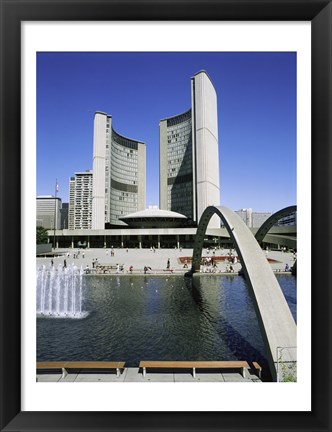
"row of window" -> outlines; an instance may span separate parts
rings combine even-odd
[[[185,138],[190,138],[192,134],[191,129],[187,129],[189,130],[177,131],[173,131],[170,133],[169,131],[167,134],[167,139],[170,140],[182,140]]]
[[[119,205],[115,207],[113,207],[111,216],[119,214],[126,214],[135,213],[137,210],[137,204],[135,203],[123,203],[119,202]]]
[[[126,182],[135,180],[136,182],[137,180],[137,170],[125,169],[125,167],[115,166],[113,167],[112,168],[112,178],[116,178],[120,180],[125,180]]]
[[[123,184],[135,186],[137,189],[137,186],[136,186],[138,183],[135,176],[129,176],[131,175],[124,176],[120,174],[121,175],[113,175],[111,179],[111,184],[114,180],[114,182]],[[122,190],[126,190],[124,189],[119,189]]]
[[[190,137],[186,137],[186,139],[183,139],[183,140],[170,143],[169,144],[167,147],[167,152],[169,158],[171,156],[173,152],[179,151],[179,150],[184,153],[188,148],[191,148],[191,139]]]
[[[167,127],[173,127],[177,125],[186,121],[191,120],[191,109],[188,110],[188,111],[177,116],[169,119],[167,119]]]
[[[170,161],[168,165],[168,172],[169,174],[175,171],[177,172],[181,171],[181,174],[188,173],[192,172],[192,167],[191,158],[190,160],[186,159],[178,159],[176,160]]]
[[[113,165],[115,163],[126,166],[137,166],[138,162],[138,158],[137,157],[133,157],[129,158],[125,155],[121,154],[112,153],[112,156],[111,161]],[[110,164],[105,164],[108,165]]]
[[[131,140],[120,135],[117,132],[116,133],[112,127],[112,140],[120,145],[128,148],[131,149],[137,150],[138,148],[138,142]]]
[[[191,130],[187,130],[189,131],[185,131],[174,134],[167,134],[167,137],[168,143],[181,142],[179,141],[187,140],[191,139],[192,133],[191,135]]]
[[[191,127],[187,127],[189,128],[184,128],[178,129],[174,131],[167,131],[167,139],[172,139],[186,137],[191,136]]]

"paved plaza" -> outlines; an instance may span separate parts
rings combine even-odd
[[[136,368],[125,368],[118,378],[115,372],[105,373],[93,372],[88,373],[78,372],[71,372],[63,379],[61,372],[45,373],[39,373],[37,376],[37,382],[138,382],[142,383],[157,382],[172,382],[176,383],[191,382],[229,382],[258,383],[262,382],[260,378],[251,371],[247,371],[245,377],[242,376],[239,370],[231,370],[222,372],[215,370],[211,372],[208,370],[196,371],[196,377],[194,378],[190,370],[162,371],[148,371],[144,378],[142,372],[137,366]]]
[[[184,268],[184,261],[186,257],[192,258],[193,249],[123,249],[117,248],[105,249],[98,248],[94,249],[61,249],[54,251],[61,255],[53,258],[45,256],[37,258],[37,265],[51,265],[52,258],[54,266],[63,265],[65,259],[67,267],[73,264],[79,267],[93,269],[93,261],[98,260],[99,265],[105,265],[115,267],[111,271],[115,273],[117,264],[123,267],[122,274],[128,274],[131,266],[133,267],[132,274],[144,274],[144,266],[152,268],[147,271],[151,274],[168,274],[172,273],[177,274],[185,273],[192,266],[188,261],[188,268]],[[270,263],[272,268],[276,272],[284,272],[287,263],[290,269],[294,263],[294,256],[292,252],[272,251],[266,252],[267,259],[276,260]],[[202,253],[202,257],[209,258],[221,256],[226,256],[230,253],[235,256],[238,256],[236,250],[222,249],[211,250],[204,249]],[[226,273],[228,261],[218,261],[215,274]],[[235,275],[241,268],[241,264],[239,262],[232,264]],[[212,266],[202,266],[200,271],[210,273]],[[168,258],[170,261],[170,271],[167,271],[167,264]]]

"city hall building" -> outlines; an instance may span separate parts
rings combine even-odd
[[[190,225],[197,226],[201,216],[206,207],[213,205],[220,206],[219,164],[217,96],[215,89],[206,71],[200,71],[191,78],[191,108],[185,112],[160,121],[160,209],[168,210],[180,213],[186,216]],[[211,220],[209,228],[220,228],[220,219],[214,216]]]
[[[115,131],[112,124],[112,116],[100,111],[96,112],[94,118],[93,157],[93,171],[82,173],[84,180],[77,175],[73,180],[72,191],[81,184],[85,187],[85,192],[80,195],[76,189],[78,210],[90,199],[90,212],[85,213],[91,218],[91,226],[84,223],[84,213],[77,213],[77,225],[70,223],[70,229],[57,230],[54,237],[57,248],[74,248],[81,244],[91,248],[98,247],[134,247],[138,248],[157,247],[193,247],[197,226],[206,207],[220,204],[218,123],[217,94],[210,78],[205,71],[200,71],[190,79],[191,99],[191,107],[185,112],[160,120],[160,197],[159,209],[154,208],[146,209],[146,147],[144,142],[126,137]],[[210,221],[204,240],[204,245],[217,246],[230,244],[230,237],[225,227],[221,225],[219,217],[215,215]],[[282,241],[288,247],[288,238],[293,235],[294,227],[285,227],[286,231]],[[275,227],[276,233],[280,234],[280,227]],[[250,227],[255,232],[250,218]],[[50,241],[54,233],[50,232]]]
[[[102,229],[119,226],[119,227],[127,225],[120,218],[128,214],[145,209],[146,195],[146,148],[145,143],[121,135],[114,130],[112,126],[112,116],[102,112],[96,112],[94,119],[93,154],[93,179],[92,202],[92,229]]]

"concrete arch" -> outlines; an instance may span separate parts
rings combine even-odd
[[[289,215],[297,210],[297,206],[293,204],[293,206],[286,207],[278,211],[269,217],[261,226],[256,233],[255,237],[260,245],[263,241],[266,235],[275,223],[281,218]]]
[[[200,220],[195,239],[191,271],[187,275],[192,275],[200,270],[201,257],[205,234],[209,221],[213,215],[217,214],[224,223],[241,259],[242,268],[250,290],[264,342],[272,378],[277,381],[277,347],[296,347],[296,324],[276,278],[264,254],[255,238],[249,229],[237,214],[224,206],[219,207],[209,206],[203,213]],[[296,361],[296,354],[289,353],[289,358],[284,358],[283,361]]]

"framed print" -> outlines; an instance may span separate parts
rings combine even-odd
[[[1,184],[1,324],[1,430],[94,430],[224,430],[332,430],[328,404],[331,397],[331,381],[329,372],[331,331],[330,318],[331,308],[330,283],[330,181],[331,109],[331,1],[297,0],[268,0],[264,2],[218,1],[139,1],[88,0],[59,2],[46,0],[37,2],[1,0]],[[180,52],[185,58],[184,52],[253,52],[297,52],[297,80],[296,84],[297,112],[300,122],[297,126],[298,147],[297,168],[298,198],[302,212],[307,214],[306,223],[301,224],[301,255],[297,285],[300,297],[298,315],[302,326],[298,331],[301,339],[301,361],[298,367],[298,383],[265,382],[260,385],[243,386],[238,383],[171,383],[66,383],[36,382],[35,367],[36,338],[35,317],[30,311],[35,307],[34,242],[35,193],[36,151],[36,91],[42,73],[36,66],[39,53],[60,52],[104,53],[108,51],[133,52],[158,53]],[[160,62],[160,68],[169,68],[170,74],[176,57],[169,56],[169,64]],[[248,41],[258,41],[259,47],[249,48]],[[282,171],[284,165],[274,167],[271,160],[271,169]],[[312,297],[308,305],[302,297]],[[121,64],[117,56],[114,64]],[[56,124],[56,112],[52,120]]]

